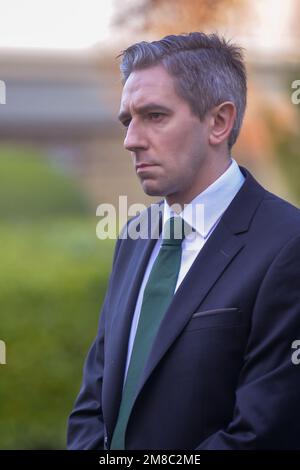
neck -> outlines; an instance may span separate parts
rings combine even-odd
[[[218,165],[211,164],[205,171],[201,171],[198,176],[194,184],[193,184],[188,188],[184,191],[167,195],[165,198],[169,206],[175,206],[175,212],[180,213],[183,209],[185,205],[190,203],[195,197],[201,193],[222,175],[229,167],[231,163],[231,157],[225,161],[219,162],[218,161]]]

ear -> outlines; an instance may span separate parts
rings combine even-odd
[[[210,128],[209,135],[209,143],[214,146],[221,144],[226,140],[228,140],[231,131],[233,127],[236,115],[236,108],[233,102],[228,101],[222,103],[211,110]]]

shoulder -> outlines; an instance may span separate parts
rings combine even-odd
[[[278,234],[285,234],[284,238],[291,239],[300,234],[300,209],[287,201],[270,192],[265,189],[265,194],[257,211],[256,218],[259,223],[269,232],[272,231],[274,238],[278,232]]]
[[[129,239],[134,240],[140,239],[155,238],[153,232],[157,233],[157,239],[161,229],[161,225],[160,223],[162,219],[164,204],[164,200],[160,200],[141,211],[135,216],[129,219],[122,229],[120,233],[119,238],[125,240]]]
[[[162,228],[164,200],[160,200],[139,212],[138,214],[129,219],[120,231],[116,244],[114,259],[115,261],[121,251],[126,258],[130,257],[133,252],[139,252],[150,239],[155,240],[159,238]]]
[[[240,194],[236,199],[236,206],[235,215],[241,219],[246,218],[250,221],[249,228],[250,233],[271,241],[280,241],[284,243],[289,240],[300,234],[300,209],[287,201],[265,189],[245,168],[241,168],[246,178],[245,182],[241,189]]]

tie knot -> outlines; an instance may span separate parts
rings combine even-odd
[[[181,244],[185,236],[191,231],[191,227],[179,216],[175,216],[177,217],[172,217],[165,222],[163,229],[163,238],[162,245],[165,246],[170,245],[177,246]]]

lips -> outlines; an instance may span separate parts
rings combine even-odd
[[[136,168],[138,168],[136,169],[148,166],[152,166],[155,164],[147,163],[138,163],[140,164],[136,164]]]
[[[136,165],[136,171],[138,172],[149,169],[150,168],[157,165],[154,164],[142,163]]]

